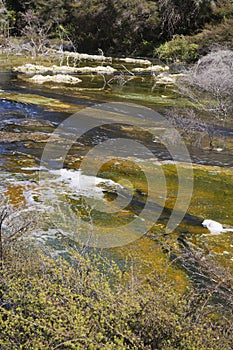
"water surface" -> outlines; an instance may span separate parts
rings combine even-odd
[[[147,182],[140,168],[143,161],[150,174],[162,168],[166,177],[167,194],[165,199],[162,192],[156,204],[161,213],[156,223],[147,235],[138,239],[132,238],[132,242],[123,247],[109,250],[107,254],[120,256],[125,256],[133,251],[135,255],[140,255],[158,265],[167,259],[161,249],[165,235],[165,228],[173,209],[177,197],[178,185],[177,170],[170,153],[161,143],[155,142],[151,135],[116,123],[110,128],[106,126],[95,129],[84,135],[75,143],[65,159],[63,173],[56,173],[43,184],[51,201],[42,201],[39,179],[41,168],[41,157],[45,146],[51,134],[59,124],[72,114],[101,102],[116,102],[135,103],[152,109],[161,113],[169,106],[188,106],[190,102],[179,97],[172,87],[156,86],[153,77],[148,74],[131,79],[127,74],[119,79],[109,76],[105,77],[94,75],[81,77],[82,83],[76,87],[48,85],[38,85],[27,82],[9,71],[11,63],[3,60],[0,77],[0,164],[1,190],[16,207],[28,206],[33,207],[38,211],[45,209],[46,213],[43,225],[33,235],[42,242],[57,245],[62,250],[62,241],[67,233],[72,240],[71,232],[80,227],[73,215],[76,211],[85,223],[83,230],[91,230],[89,208],[84,200],[91,199],[97,203],[105,200],[114,207],[114,201],[119,193],[127,199],[132,199],[126,209],[114,214],[100,215],[97,211],[93,211],[91,220],[100,225],[118,226],[131,221],[135,215],[139,215],[147,200]],[[170,236],[173,242],[178,236],[182,236],[189,242],[215,256],[221,264],[233,267],[233,232],[224,233],[219,235],[211,235],[201,225],[202,219],[214,219],[233,228],[233,217],[232,190],[233,186],[232,155],[232,141],[233,125],[215,127],[224,135],[225,145],[214,150],[209,148],[207,143],[202,149],[188,142],[187,146],[194,166],[194,190],[189,208],[182,222]],[[81,191],[74,187],[74,181],[79,171],[79,165],[89,150],[105,140],[123,138],[137,140],[152,152],[153,158],[138,154],[134,155],[133,164],[131,159],[121,163],[118,159],[108,159],[99,170],[97,178],[99,183],[96,187],[96,179],[83,174],[84,187]],[[69,222],[63,218],[64,210],[68,210]],[[183,163],[182,173],[185,177],[187,164]],[[49,206],[57,208],[50,212]],[[115,146],[113,141],[112,147],[113,153]],[[120,191],[116,193],[120,182]],[[129,236],[135,233],[125,232]],[[126,124],[133,121],[125,120]],[[54,170],[57,164],[52,164]],[[93,192],[99,195],[93,197]]]

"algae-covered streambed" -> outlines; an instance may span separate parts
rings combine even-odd
[[[130,254],[142,257],[158,269],[165,268],[168,257],[161,248],[165,240],[175,242],[180,236],[188,242],[209,254],[213,254],[220,264],[233,268],[233,231],[212,236],[200,223],[205,219],[213,219],[233,228],[233,214],[232,191],[233,185],[231,124],[225,130],[225,142],[227,146],[223,149],[198,148],[191,144],[187,145],[193,165],[183,159],[174,161],[173,157],[163,145],[151,136],[151,133],[143,132],[129,115],[117,120],[115,113],[109,114],[105,125],[83,132],[77,118],[76,130],[80,135],[64,158],[56,149],[51,156],[51,165],[42,163],[44,149],[48,142],[55,147],[61,147],[64,137],[54,130],[71,115],[91,108],[100,103],[133,103],[163,113],[164,108],[173,106],[186,107],[192,103],[188,100],[179,97],[172,86],[156,85],[152,74],[144,74],[132,76],[130,72],[136,67],[125,63],[123,67],[117,60],[113,65],[124,73],[116,75],[79,75],[82,81],[76,86],[49,83],[41,85],[35,84],[10,71],[13,65],[21,65],[22,57],[7,58],[2,56],[0,65],[0,165],[1,191],[18,210],[29,208],[38,214],[40,223],[32,237],[44,244],[53,244],[59,251],[64,251],[63,243],[65,238],[81,243],[91,239],[91,231],[97,227],[99,238],[103,233],[102,248],[109,247],[105,254],[120,260]],[[90,151],[105,142],[122,138],[137,142],[150,152],[132,154],[126,149],[124,160],[114,144],[109,143],[92,160],[92,168],[99,169],[95,175],[79,171],[79,167],[83,159],[87,158]],[[182,220],[169,234],[165,231],[179,196],[180,206],[187,200],[185,192],[178,195],[181,182],[185,183],[184,189],[193,184],[188,190],[192,197]],[[146,205],[150,218],[157,217],[144,236],[137,230],[145,218],[140,216]],[[181,270],[169,269],[178,283],[183,284],[184,274]],[[148,195],[148,177],[156,179],[155,184]],[[125,206],[116,211],[115,202],[119,197]],[[97,210],[104,203],[113,210]],[[121,235],[119,247],[114,236],[114,229],[116,234]],[[142,220],[134,226],[128,224],[135,221],[139,216]],[[111,148],[114,157],[104,151]],[[81,186],[77,184],[77,178],[81,182]]]

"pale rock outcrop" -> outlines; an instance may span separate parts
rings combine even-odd
[[[169,71],[169,67],[168,66],[155,65],[145,68],[141,67],[137,67],[132,69],[132,72],[140,73],[147,72],[162,72]]]
[[[85,74],[89,74],[93,73],[98,74],[113,74],[117,70],[110,66],[84,67],[80,67],[60,66],[54,65],[50,66],[36,65],[28,63],[21,66],[15,67],[13,69],[14,72],[29,74],[35,74],[33,73],[44,74],[49,73],[58,74],[56,73],[71,74],[78,73]]]
[[[75,77],[68,75],[61,74],[53,75],[43,75],[37,74],[32,77],[28,79],[31,82],[39,84],[50,83],[50,82],[54,83],[65,84],[71,84],[73,85],[81,82],[82,80],[76,77]]]
[[[119,62],[120,61],[131,64],[147,65],[152,65],[152,62],[148,60],[142,59],[126,58],[119,58]]]
[[[158,85],[171,85],[175,84],[176,80],[184,75],[182,74],[171,74],[161,73],[155,77],[155,83]]]
[[[50,54],[62,56],[66,58],[73,58],[77,60],[83,61],[87,61],[106,62],[112,62],[112,57],[107,57],[101,54],[102,55],[94,55],[83,53],[72,52],[66,51],[62,51],[51,49],[49,51]]]

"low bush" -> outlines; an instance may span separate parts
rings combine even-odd
[[[14,349],[147,349],[181,349],[185,350],[206,349],[231,349],[231,338],[229,330],[229,321],[217,319],[214,308],[209,305],[209,294],[200,294],[188,288],[185,293],[178,292],[174,283],[165,276],[156,272],[142,276],[135,276],[132,271],[124,272],[113,263],[101,257],[85,257],[74,251],[70,251],[69,261],[49,251],[43,252],[39,248],[25,247],[25,243],[17,246],[13,251],[9,252],[8,257],[1,272],[0,285],[0,346],[1,350]]]
[[[176,84],[179,88],[180,92],[190,98],[195,103],[197,108],[210,114],[213,121],[214,120],[225,122],[232,118],[233,109],[232,105],[233,83],[232,79],[233,71],[232,63],[233,57],[233,50],[216,50],[201,58],[184,76],[177,80]]]
[[[180,61],[187,62],[191,62],[196,61],[199,56],[198,49],[199,48],[198,44],[193,43],[189,42],[189,37],[188,37],[176,35],[172,40],[160,45],[158,48],[156,48],[154,52],[155,56],[164,61],[169,62]]]

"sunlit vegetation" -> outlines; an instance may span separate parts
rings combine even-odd
[[[70,249],[68,261],[49,250],[43,251],[38,248],[19,243],[10,250],[1,270],[0,305],[0,328],[1,334],[0,345],[3,350],[10,348],[45,349],[182,349],[231,349],[231,331],[230,320],[218,318],[218,310],[211,302],[211,290],[199,292],[192,287],[186,288],[185,293],[178,292],[174,281],[155,271],[140,277],[134,272],[132,262],[120,269],[115,263],[98,256],[84,256]]]
[[[3,36],[19,36],[25,39],[24,43],[32,46],[35,54],[44,52],[44,48],[50,45],[50,39],[56,39],[56,47],[63,46],[67,49],[82,52],[97,52],[101,50],[109,54],[139,55],[143,56],[156,54],[160,58],[166,60],[177,59],[191,61],[197,59],[198,55],[208,52],[210,46],[217,43],[232,46],[232,21],[233,5],[231,0],[219,0],[215,1],[197,0],[188,1],[174,0],[145,0],[141,1],[137,0],[124,1],[112,0],[90,0],[86,1],[48,0],[27,1],[19,0],[15,1],[7,0],[2,2],[2,13],[4,17],[1,30]],[[167,46],[163,43],[172,40]],[[179,35],[185,35],[183,40]],[[182,48],[178,50],[180,43]]]
[[[19,183],[5,181],[4,195],[10,200],[0,203],[0,349],[77,349],[202,350],[232,350],[233,312],[233,290],[232,259],[225,243],[219,246],[215,243],[223,237],[213,238],[203,233],[201,223],[202,215],[210,217],[230,225],[232,218],[231,194],[232,174],[215,167],[194,166],[194,190],[190,206],[180,226],[169,236],[165,231],[165,224],[174,207],[179,184],[175,165],[165,162],[162,166],[165,174],[169,196],[158,222],[136,243],[140,253],[130,245],[109,252],[82,246],[60,232],[62,251],[42,240],[36,223],[41,220],[39,212],[24,211],[27,201],[24,193],[37,185],[36,178],[25,188]],[[58,68],[82,66],[81,60],[69,56],[72,51],[98,54],[100,68],[109,63],[114,67],[111,74],[83,75],[78,87],[46,85],[29,92],[32,81],[23,75],[13,78],[19,83],[16,90],[1,90],[0,97],[4,101],[43,108],[43,112],[74,114],[97,99],[119,99],[161,108],[164,115],[179,132],[188,146],[221,152],[232,145],[225,129],[232,120],[233,73],[232,68],[233,0],[156,0],[80,0],[76,1],[62,0],[0,0],[0,45],[7,58],[12,56],[10,69],[13,62],[42,63],[49,67],[54,59]],[[28,118],[29,110],[21,118],[27,119],[24,124],[5,124],[0,131],[3,143],[9,143],[13,150],[5,164],[12,171],[30,171],[29,166],[36,168],[38,159],[25,157],[24,151],[14,149],[24,142],[28,152],[42,150],[56,124]],[[98,176],[107,179],[110,172],[116,182],[122,177],[135,183],[135,204],[115,216],[94,214],[90,221],[90,208],[83,206],[83,199],[66,196],[72,212],[79,210],[90,228],[96,222],[107,226],[113,217],[117,225],[131,219],[146,199],[147,184],[145,174],[132,164],[107,161],[99,170]],[[73,171],[83,158],[82,145],[78,143],[77,148],[64,165]],[[145,67],[137,67],[138,62],[114,59],[114,56],[151,56]],[[126,127],[117,134],[144,141],[146,136]],[[182,76],[169,81],[173,70],[194,62]],[[104,196],[113,201],[118,195],[106,187]],[[161,71],[152,71],[152,62],[159,61]],[[57,209],[55,214],[57,222],[66,220]],[[163,62],[179,64],[164,68]],[[75,222],[71,215],[70,226],[72,231]],[[223,254],[228,254],[229,260],[220,259]],[[36,189],[33,199],[39,203]],[[155,140],[151,138],[147,142],[154,146]],[[186,177],[186,163],[181,172]],[[82,97],[84,104],[74,103]],[[124,249],[124,258],[120,261],[119,256]],[[49,51],[56,53],[50,60]],[[213,50],[214,45],[225,47]],[[158,76],[165,84],[159,85]],[[130,80],[134,85],[127,90]],[[205,239],[197,241],[202,233]],[[68,50],[68,56],[62,55]]]
[[[61,256],[51,248],[43,248],[27,239],[31,221],[14,211],[7,204],[2,203],[0,226],[1,255],[0,296],[0,345],[3,350],[11,348],[44,349],[189,349],[231,349],[232,315],[233,294],[231,289],[232,275],[222,268],[216,266],[212,260],[194,252],[185,245],[180,251],[170,245],[170,255],[175,269],[182,267],[194,276],[193,284],[186,283],[185,288],[180,289],[179,284],[170,274],[165,274],[158,268],[154,270],[148,261],[130,255],[120,267],[114,260],[108,260],[101,251],[88,251],[84,246],[74,250],[69,243],[66,247],[67,253]],[[200,278],[206,281],[204,286],[200,285]]]

